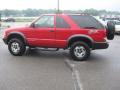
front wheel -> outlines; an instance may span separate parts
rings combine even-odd
[[[76,61],[82,61],[87,59],[90,55],[90,47],[85,43],[81,41],[77,42],[73,43],[73,44],[70,49],[70,54],[72,58]]]
[[[25,53],[26,47],[24,43],[23,41],[22,43],[22,40],[15,38],[11,39],[8,43],[8,48],[11,54],[15,56],[21,56]]]

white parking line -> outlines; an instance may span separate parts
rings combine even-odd
[[[74,86],[75,90],[83,90],[83,87],[81,82],[80,81],[80,76],[79,72],[76,68],[75,64],[73,63],[71,62],[73,61],[68,60],[70,59],[65,58],[65,62],[72,72],[72,77],[74,82]]]
[[[77,83],[79,88],[81,89],[79,90],[83,90],[83,87],[80,81],[80,75],[78,70],[75,70],[75,74]]]

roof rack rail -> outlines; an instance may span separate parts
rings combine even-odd
[[[74,14],[86,15],[91,15],[88,13],[76,13]]]

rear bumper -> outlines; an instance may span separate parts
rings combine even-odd
[[[99,43],[94,43],[93,46],[93,50],[98,49],[105,49],[109,47],[109,44],[106,42],[101,42]]]

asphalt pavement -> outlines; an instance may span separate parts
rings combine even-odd
[[[78,72],[80,80],[80,86],[81,90],[120,90],[120,36],[115,36],[115,39],[111,41],[108,41],[110,45],[108,49],[102,50],[98,50],[92,51],[91,56],[87,61],[79,62],[72,62],[72,64],[74,64],[76,69]]]
[[[102,50],[98,50],[92,51],[91,56],[87,61],[79,62],[72,61],[72,60],[69,55],[68,51],[61,50],[56,52],[51,51],[53,52],[35,50],[31,51],[27,50],[25,55],[17,57],[13,56],[9,53],[6,45],[0,39],[0,90],[120,90],[120,40],[120,36],[116,36],[114,40],[112,41],[107,41],[110,43],[110,47],[108,49]]]

